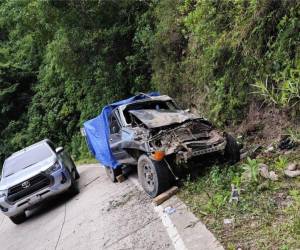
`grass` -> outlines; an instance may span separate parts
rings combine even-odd
[[[187,179],[179,195],[191,209],[207,226],[216,236],[226,249],[237,249],[238,246],[244,249],[300,249],[300,182],[299,177],[295,178],[285,178],[283,171],[288,163],[300,159],[299,151],[287,156],[276,154],[269,156],[261,156],[258,160],[248,159],[234,166],[214,166],[204,171],[201,176],[194,180]],[[259,162],[267,164],[270,170],[274,170],[279,177],[278,181],[272,181],[264,179],[258,173],[257,166]],[[229,202],[231,194],[231,184],[234,184],[240,191],[239,202]],[[224,219],[233,219],[233,223],[228,225],[224,225]]]
[[[91,164],[100,163],[94,158],[91,157],[89,158],[80,159],[75,162],[76,166],[82,165],[85,164]]]

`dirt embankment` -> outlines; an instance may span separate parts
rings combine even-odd
[[[249,110],[246,117],[240,125],[235,127],[231,129],[236,135],[242,135],[245,140],[249,143],[253,143],[262,145],[267,146],[273,143],[277,143],[285,136],[292,132],[300,133],[300,124],[299,117],[296,117],[296,115],[291,113],[289,110],[279,109],[273,106],[264,106],[260,104],[252,102],[249,107]]]

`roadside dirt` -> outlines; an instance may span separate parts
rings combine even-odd
[[[236,134],[242,134],[245,138],[246,136],[248,141],[257,142],[261,143],[266,144],[270,143],[274,141],[279,141],[282,134],[285,133],[286,128],[292,126],[292,122],[288,115],[288,113],[280,110],[274,107],[265,107],[261,106],[257,103],[252,103],[249,108],[248,114],[244,120],[239,126],[236,130]]]

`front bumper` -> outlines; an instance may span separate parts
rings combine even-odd
[[[68,171],[65,167],[61,167],[61,168],[54,172],[50,175],[52,180],[50,185],[31,194],[15,202],[9,202],[6,197],[0,197],[0,208],[5,215],[10,216],[14,216],[21,213],[25,210],[29,209],[42,202],[46,199],[61,193],[67,190],[71,185],[71,179],[70,175]]]
[[[200,149],[188,147],[190,145],[186,144],[186,151],[181,151],[177,152],[176,157],[176,161],[177,163],[186,162],[191,158],[206,154],[220,152],[224,152],[226,145],[226,143],[228,142],[224,141],[223,142],[210,145],[202,149]]]

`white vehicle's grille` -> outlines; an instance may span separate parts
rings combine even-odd
[[[50,178],[43,174],[39,174],[35,176],[12,187],[8,189],[8,193],[7,200],[10,202],[14,202],[19,200],[33,193],[46,187],[50,185],[51,181]]]

